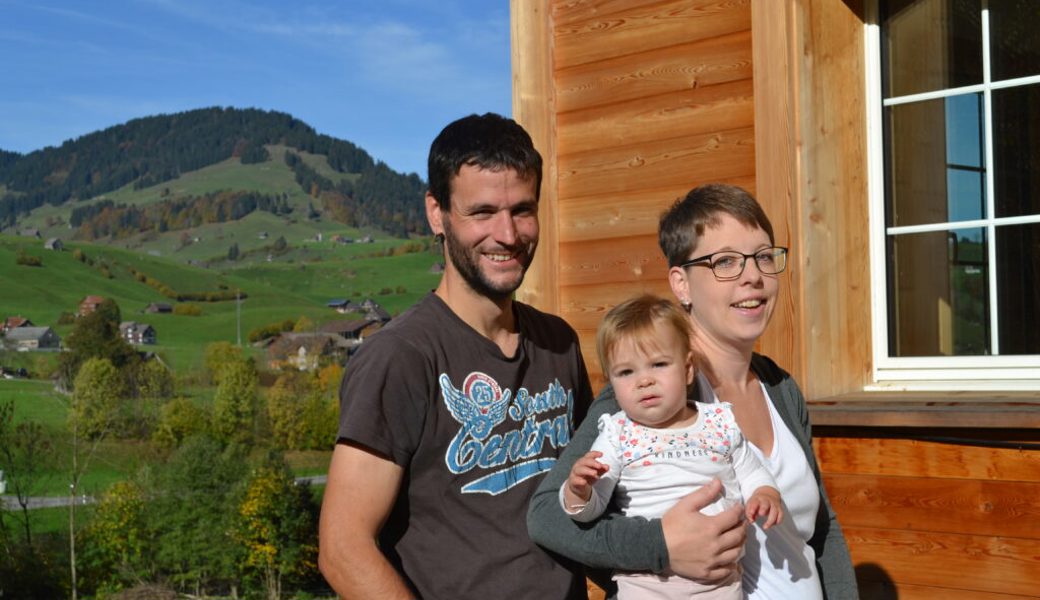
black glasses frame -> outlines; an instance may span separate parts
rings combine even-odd
[[[711,269],[713,274],[718,281],[727,281],[734,280],[740,277],[745,269],[748,258],[755,258],[764,253],[772,253],[773,258],[781,256],[784,256],[784,264],[782,268],[773,273],[765,273],[760,270],[757,259],[754,261],[757,268],[765,275],[776,275],[781,273],[786,270],[787,262],[786,258],[789,252],[787,247],[776,246],[764,249],[752,254],[745,254],[735,251],[721,251],[695,258],[680,264],[679,267],[683,269],[692,266],[705,266]],[[721,254],[734,255],[741,255],[740,270],[734,276],[721,276],[715,271],[715,267],[712,261],[713,257]]]

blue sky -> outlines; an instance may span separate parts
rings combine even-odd
[[[425,162],[430,141],[445,124],[468,113],[489,111],[512,114],[508,0],[104,0],[0,0],[0,149],[26,153],[139,117],[211,106],[252,107],[289,113],[323,133],[352,141],[397,170],[426,176]]]

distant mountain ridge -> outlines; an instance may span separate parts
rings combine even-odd
[[[295,176],[296,182],[315,203],[305,218],[324,218],[353,227],[377,228],[399,237],[426,232],[422,199],[426,184],[415,174],[399,174],[351,142],[317,133],[312,127],[290,115],[274,111],[215,107],[141,118],[23,155],[0,150],[0,183],[5,189],[0,201],[0,228],[11,228],[32,211],[46,205],[61,207],[68,203],[96,198],[128,186],[138,190],[176,180],[182,175],[237,157],[244,166],[274,160],[267,148],[273,145],[287,148],[283,158]],[[292,151],[322,156],[332,171],[347,175],[335,181],[317,172]]]

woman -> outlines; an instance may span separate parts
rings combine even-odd
[[[695,188],[661,217],[658,239],[668,261],[670,288],[688,314],[693,331],[692,344],[701,361],[695,399],[707,402],[724,401],[732,404],[736,421],[778,483],[789,519],[766,533],[757,525],[749,528],[742,564],[745,591],[751,599],[777,598],[796,581],[799,598],[857,599],[855,576],[843,535],[827,499],[811,445],[811,435],[804,398],[793,379],[768,358],[754,353],[755,344],[764,332],[775,307],[780,274],[786,267],[787,249],[776,247],[770,222],[756,201],[746,191],[733,186],[714,184]],[[708,582],[726,577],[734,568],[744,536],[735,508],[711,518],[695,512],[714,498],[701,496],[679,504],[660,520],[646,521],[613,516],[579,528],[560,509],[556,494],[575,460],[587,452],[596,432],[598,415],[619,410],[610,386],[602,392],[563,455],[533,497],[527,523],[533,539],[547,548],[590,566],[634,571],[671,572]]]

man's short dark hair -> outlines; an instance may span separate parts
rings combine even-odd
[[[451,182],[465,164],[489,170],[514,169],[522,179],[534,177],[536,200],[540,197],[540,188],[542,177],[542,159],[527,132],[513,120],[494,113],[474,114],[457,120],[446,126],[435,139],[431,146],[428,161],[429,191],[445,212],[450,209]]]
[[[775,243],[773,229],[767,216],[757,201],[745,190],[736,186],[716,183],[703,185],[693,189],[683,198],[676,201],[661,217],[659,225],[659,244],[668,262],[669,267],[677,266],[688,260],[705,228],[718,226],[720,214],[728,214],[744,225],[762,229],[768,236],[771,244]]]

